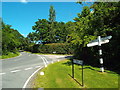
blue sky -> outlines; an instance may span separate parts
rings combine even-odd
[[[28,33],[29,35],[29,32],[33,32],[32,27],[38,19],[47,19],[48,21],[49,15],[49,11],[50,5],[53,5],[56,12],[56,21],[60,22],[61,21],[65,22],[72,21],[73,21],[74,16],[75,17],[77,17],[77,13],[80,13],[83,7],[84,6],[89,4],[87,4],[81,5],[74,2],[31,2],[27,3],[15,2],[3,2],[2,5],[2,15],[3,21],[7,24],[12,25],[12,29],[13,28],[19,31],[22,35],[27,36]]]

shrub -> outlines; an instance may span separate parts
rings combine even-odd
[[[59,54],[73,54],[73,47],[71,45],[64,43],[66,44],[62,43],[53,43],[51,44],[43,44],[45,45],[41,44],[38,44],[33,46],[33,48],[32,52],[36,53],[40,52],[38,53],[45,53],[50,54],[54,53]]]

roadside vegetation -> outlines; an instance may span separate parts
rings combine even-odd
[[[34,26],[32,26],[33,32],[30,32],[27,36],[27,37],[22,36],[18,31],[10,27],[12,26],[6,24],[0,19],[2,27],[1,29],[0,27],[0,34],[2,29],[2,51],[2,55],[8,55],[8,52],[12,52],[10,53],[16,52],[19,50],[24,50],[29,51],[34,53],[53,54],[51,53],[62,54],[73,54],[76,59],[83,59],[86,64],[94,66],[99,67],[99,59],[98,48],[97,46],[88,48],[87,45],[90,41],[95,39],[99,36],[104,37],[112,35],[112,38],[109,43],[102,45],[104,63],[104,67],[110,70],[117,71],[115,72],[120,73],[119,69],[120,67],[119,59],[118,59],[120,55],[120,17],[119,19],[120,13],[120,1],[118,2],[96,2],[90,3],[87,5],[81,3],[83,2],[76,2],[83,7],[82,12],[78,13],[77,12],[77,16],[73,18],[74,22],[70,21],[66,22],[60,22],[56,21],[56,13],[55,8],[54,6],[50,6],[48,19],[37,19]]]
[[[109,43],[102,45],[104,64],[105,68],[116,71],[116,72],[120,73],[119,69],[120,67],[119,61],[120,47],[119,48],[120,42],[120,23],[120,17],[119,19],[120,14],[120,10],[119,5],[120,7],[120,2],[99,2],[89,3],[89,5],[84,6],[81,1],[77,3],[83,6],[82,12],[78,13],[77,12],[77,17],[73,18],[74,22],[70,21],[65,23],[66,22],[57,22],[55,16],[56,18],[56,12],[54,6],[50,6],[49,12],[49,16],[48,20],[46,19],[39,19],[36,21],[34,26],[32,26],[34,32],[30,32],[27,37],[30,43],[34,43],[31,45],[31,44],[25,49],[27,50],[36,53],[51,54],[54,52],[58,53],[59,54],[69,54],[69,53],[73,54],[76,59],[83,59],[86,64],[99,67],[99,55],[98,48],[97,46],[88,48],[87,45],[90,41],[95,39],[99,36],[104,37],[108,36],[112,36],[112,38]],[[58,44],[60,43],[61,45]],[[54,46],[53,44],[54,42]]]
[[[20,54],[19,52],[11,53],[13,52],[8,52],[7,55],[4,55],[0,56],[0,59],[4,59],[11,58],[21,55]]]
[[[14,57],[19,55],[19,50],[25,49],[25,46],[27,46],[27,40],[24,38],[26,37],[24,37],[16,30],[10,27],[13,27],[10,25],[5,24],[0,17],[0,22],[2,26],[2,28],[0,30],[0,34],[1,38],[0,47],[1,47],[0,54],[1,55],[0,58],[3,59]],[[1,32],[2,29],[2,34]]]
[[[71,65],[71,61],[69,60],[62,60],[64,61],[57,62],[53,64],[47,65],[49,66],[45,68],[38,72],[33,82],[32,83],[31,88],[83,88],[81,85],[82,84],[81,79],[81,66],[75,65],[75,80],[76,78],[77,82],[71,77],[72,68]],[[84,88],[113,88],[118,88],[118,75],[117,73],[106,70],[104,73],[99,72],[99,68],[94,67],[86,65],[84,67]],[[44,75],[40,75],[40,72],[44,72]]]

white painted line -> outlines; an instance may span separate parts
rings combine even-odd
[[[41,67],[35,71],[27,80],[24,85],[22,90],[25,90],[26,87],[31,78],[42,68],[44,67]]]
[[[43,58],[43,57],[40,58],[43,60],[45,67],[47,67],[47,65]]]
[[[32,67],[30,67],[23,70],[29,70],[34,68]]]
[[[10,72],[13,72],[11,73],[17,72],[22,70],[15,70]]]
[[[5,73],[0,73],[0,75],[7,74]]]
[[[38,68],[42,66],[40,66],[35,66],[35,68]]]
[[[43,58],[46,62],[47,63],[49,62],[47,60],[44,56]]]

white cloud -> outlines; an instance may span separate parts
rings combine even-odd
[[[25,0],[21,0],[22,3],[27,3],[29,1]]]

